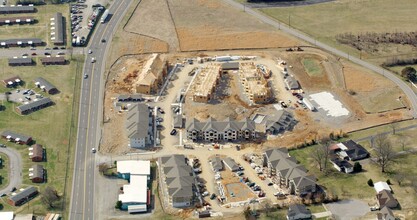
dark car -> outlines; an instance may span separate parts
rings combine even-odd
[[[50,53],[46,52],[45,51],[44,55],[52,55]]]
[[[176,135],[177,131],[178,130],[174,129],[170,132],[170,135]]]
[[[38,55],[35,53],[30,54],[33,56],[34,56]]]
[[[158,109],[161,114],[164,114],[165,113],[163,109],[161,108]]]
[[[53,47],[53,50],[58,50],[60,48],[56,47]]]
[[[104,39],[102,39],[101,42],[104,43],[107,41]]]
[[[9,191],[12,192],[16,191],[16,187],[14,187]]]

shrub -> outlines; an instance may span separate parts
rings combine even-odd
[[[390,179],[387,179],[386,183],[389,185],[391,185]]]
[[[122,200],[121,202],[120,200],[116,202],[115,208],[117,209],[121,209],[122,205]]]
[[[360,163],[359,162],[355,162],[353,167],[353,171],[356,172],[361,172],[362,171],[362,167]]]
[[[367,183],[369,186],[373,187],[374,186],[373,181],[372,179],[369,179]]]

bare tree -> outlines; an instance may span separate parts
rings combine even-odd
[[[318,146],[316,146],[311,155],[312,159],[316,162],[318,166],[320,171],[326,172],[327,170],[328,160],[330,155],[330,151],[329,147],[331,142],[330,139],[321,139]]]
[[[398,183],[400,187],[401,185],[405,179],[406,177],[406,175],[402,172],[400,171],[394,175],[393,177]]]
[[[376,162],[381,168],[381,172],[385,172],[386,168],[395,161],[395,158],[396,154],[393,149],[390,140],[389,140],[387,135],[381,134],[377,134],[379,135],[376,135],[373,142],[372,141],[372,146],[376,153]]]
[[[409,137],[408,136],[404,136],[402,137],[398,140],[398,141],[401,147],[402,151],[405,151],[407,144],[408,146],[409,141]]]
[[[58,193],[54,187],[48,186],[42,191],[41,192],[41,198],[42,202],[46,204],[49,208],[54,208],[59,206],[58,202],[60,201],[60,197],[58,194]]]
[[[106,163],[100,163],[99,166],[99,171],[101,174],[105,174],[103,173],[105,172],[109,169],[109,165]]]
[[[396,121],[394,121],[390,123],[389,126],[392,130],[392,134],[395,135],[396,133],[396,132],[398,125]]]

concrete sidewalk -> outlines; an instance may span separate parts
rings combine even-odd
[[[316,219],[321,218],[328,217],[332,215],[333,214],[329,211],[325,211],[327,212],[314,213],[312,214]]]

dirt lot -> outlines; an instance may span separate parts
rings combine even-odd
[[[222,181],[221,181],[223,185],[225,190],[225,194],[227,198],[227,203],[234,202],[246,201],[248,199],[253,198],[257,198],[257,196],[243,183],[239,181],[239,177],[234,176],[234,173],[233,173],[225,168],[226,170],[221,172],[222,177]],[[233,196],[230,194],[233,193]]]

